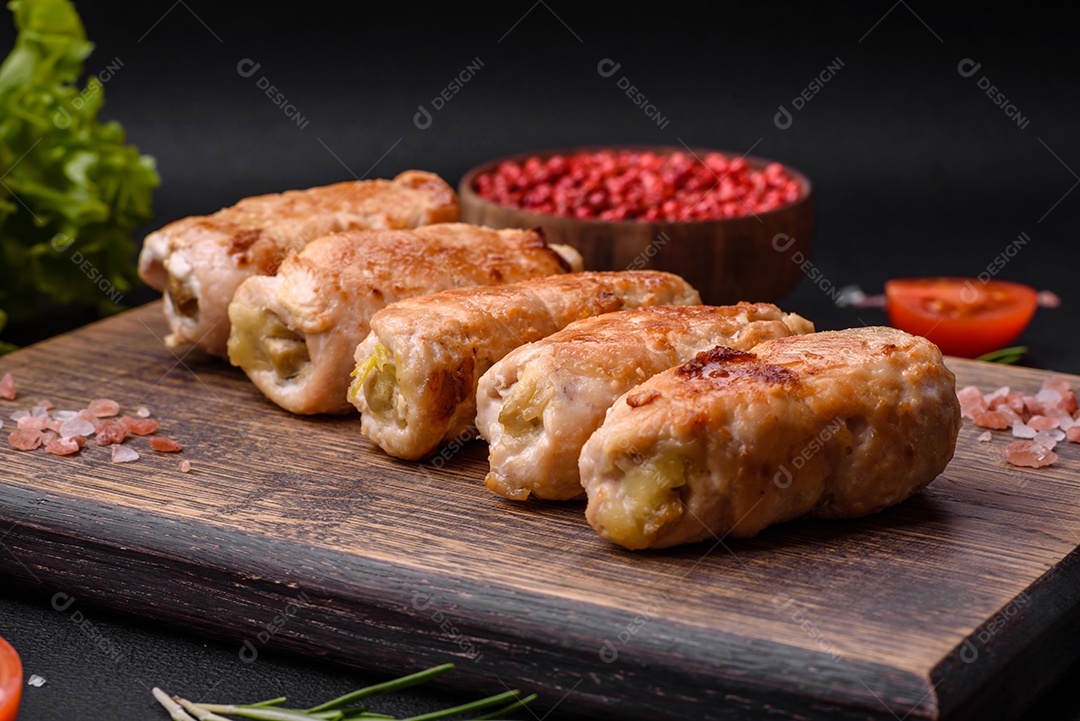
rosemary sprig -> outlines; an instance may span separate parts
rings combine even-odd
[[[283,696],[252,704],[217,704],[195,703],[177,696],[170,696],[157,687],[152,690],[153,695],[169,713],[173,721],[231,721],[227,716],[252,719],[259,721],[396,721],[394,716],[371,712],[364,706],[356,706],[356,702],[373,696],[399,691],[424,682],[448,672],[454,668],[453,664],[445,664],[396,679],[357,690],[308,709],[293,709],[282,706],[288,699]],[[469,721],[482,721],[500,718],[527,705],[536,699],[535,693],[522,698],[518,689],[506,692],[454,707],[412,717],[401,721],[436,721],[450,717],[487,711],[485,715],[472,717]]]
[[[987,353],[976,358],[976,360],[987,362],[992,362],[1004,364],[1017,364],[1028,351],[1027,346],[1017,346],[997,350]]]

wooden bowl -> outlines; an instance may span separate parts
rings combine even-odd
[[[549,215],[504,206],[480,197],[475,189],[475,178],[506,160],[521,162],[532,155],[544,158],[557,154],[629,149],[667,154],[686,149],[670,146],[623,146],[615,147],[588,147],[520,154],[490,161],[471,169],[461,180],[459,191],[463,221],[493,227],[542,228],[549,242],[571,245],[581,252],[587,270],[630,270],[650,268],[679,274],[697,288],[707,304],[726,304],[741,301],[779,301],[802,278],[802,266],[812,249],[814,225],[814,201],[810,182],[804,175],[785,165],[786,170],[804,189],[800,200],[772,211],[731,219],[683,222],[616,222]],[[752,168],[762,168],[771,161],[746,155],[746,160]],[[738,157],[737,153],[693,149],[700,157],[709,152],[721,152],[729,157]]]

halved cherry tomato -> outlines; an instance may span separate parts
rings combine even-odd
[[[1037,308],[1037,292],[1029,286],[1001,280],[984,281],[974,278],[914,278],[888,281],[885,285],[886,307],[892,325],[907,332],[925,337],[938,345],[945,354],[972,358],[1007,346],[1015,340],[1029,324]]]
[[[21,699],[23,672],[22,666],[19,656],[11,645],[0,637],[0,721],[14,721],[17,715]]]

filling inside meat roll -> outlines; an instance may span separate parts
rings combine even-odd
[[[544,380],[536,367],[527,367],[518,379],[499,414],[499,421],[503,426],[504,439],[511,440],[522,446],[530,445],[544,429],[543,412],[554,395],[554,387]]]
[[[394,356],[390,350],[379,342],[375,347],[372,355],[354,369],[352,375],[359,379],[350,392],[350,400],[354,399],[360,392],[364,393],[368,401],[370,412],[384,422],[393,420],[399,428],[406,426],[407,410],[407,400],[399,389]]]
[[[242,304],[235,304],[229,308],[232,327],[228,349],[230,361],[234,364],[257,372],[273,372],[280,381],[306,381],[312,370],[311,358],[306,340],[301,333],[288,327],[279,316],[271,311]]]

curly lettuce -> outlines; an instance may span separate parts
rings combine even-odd
[[[91,75],[81,89],[77,83],[93,44],[87,40],[82,23],[70,0],[14,0],[9,3],[18,33],[14,48],[0,67],[0,333],[8,319],[28,316],[43,299],[60,304],[74,303],[93,307],[103,314],[119,310],[125,293],[138,281],[134,260],[133,229],[151,219],[151,191],[160,183],[153,158],[126,144],[124,130],[118,123],[96,120],[104,99],[103,82]],[[11,348],[0,340],[0,353]]]

